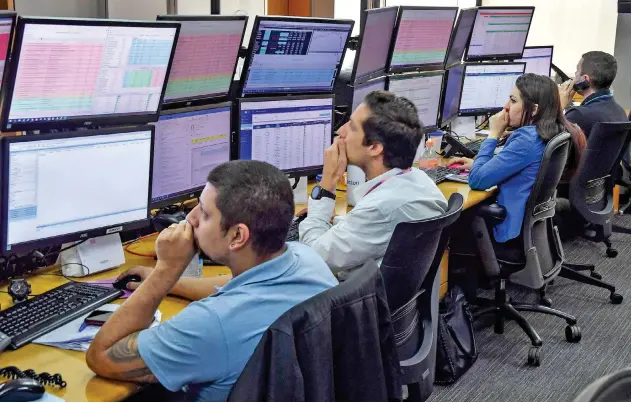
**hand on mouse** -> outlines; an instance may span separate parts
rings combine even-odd
[[[179,276],[184,271],[191,261],[196,251],[192,226],[187,222],[182,222],[179,224],[173,224],[169,227],[163,230],[158,237],[155,245],[157,260],[156,269],[165,269],[169,271],[179,271]]]
[[[127,276],[133,275],[137,275],[141,278],[141,282],[128,282],[126,288],[126,289],[131,290],[136,290],[140,285],[150,274],[153,270],[153,268],[144,266],[136,266],[119,275],[117,278],[117,281]]]
[[[456,157],[450,159],[448,165],[457,164],[461,164],[461,165],[454,167],[463,171],[467,170],[471,170],[472,169],[473,159],[462,157]]]

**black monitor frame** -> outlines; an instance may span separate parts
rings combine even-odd
[[[449,74],[452,69],[457,68],[462,68],[463,70],[461,77],[461,87],[463,84],[463,78],[465,71],[465,64],[459,63],[461,64],[453,64],[452,66],[445,70],[445,75],[440,108],[439,113],[439,123],[440,127],[445,127],[449,124],[455,119],[459,116],[459,107],[457,107],[456,113],[446,119],[443,115],[443,111],[447,95],[447,87]],[[462,87],[458,95],[458,104],[460,107],[460,103],[462,94]]]
[[[439,94],[440,99],[439,100],[437,114],[436,118],[432,125],[429,125],[424,122],[421,122],[426,125],[421,128],[424,130],[433,130],[438,128],[439,118],[441,110],[441,100],[443,97],[443,93],[445,90],[446,79],[445,70],[433,70],[435,71],[416,72],[407,74],[399,75],[391,75],[387,76],[387,90],[392,92],[390,87],[392,81],[397,81],[421,77],[430,77],[441,76],[442,78],[441,88]]]
[[[551,49],[551,57],[549,65],[549,77],[553,76],[552,75],[552,67],[553,61],[552,63],[553,58],[554,46],[552,45],[545,45],[543,46],[526,46],[525,45],[524,50],[530,49],[542,49],[546,48],[547,49]],[[520,59],[520,58],[517,59],[513,61],[516,61]],[[524,51],[523,52],[523,57],[524,55]]]
[[[361,25],[362,29],[358,37],[358,41],[356,54],[350,79],[350,83],[354,85],[361,84],[369,81],[377,77],[384,76],[386,75],[389,68],[393,38],[396,32],[394,24],[391,34],[391,41],[389,45],[389,49],[387,51],[385,63],[383,68],[371,71],[358,78],[357,75],[357,70],[362,50],[362,46],[364,38],[364,34],[366,29],[366,22],[369,14],[376,14],[378,13],[395,11],[395,22],[396,24],[400,7],[394,6],[388,7],[366,10],[365,9],[361,16],[362,21]]]
[[[447,47],[446,50],[446,55],[441,62],[431,64],[415,65],[411,65],[403,67],[393,67],[392,62],[396,44],[403,15],[406,10],[451,10],[455,12],[452,22],[452,29],[450,34],[450,38],[454,29],[454,24],[458,14],[459,8],[457,7],[436,7],[414,6],[400,6],[391,43],[391,48],[389,52],[388,71],[390,74],[397,73],[417,72],[430,71],[443,70],[445,61],[447,56]],[[449,46],[449,38],[447,46]]]
[[[85,131],[65,132],[32,136],[8,136],[0,138],[0,159],[3,175],[0,185],[1,203],[1,216],[0,223],[0,251],[7,253],[26,253],[39,248],[53,246],[86,239],[148,227],[149,221],[153,164],[153,153],[155,134],[154,127],[150,125],[131,127],[123,127]],[[8,157],[10,144],[18,143],[81,137],[88,137],[120,133],[142,132],[143,131],[151,131],[151,137],[149,179],[147,201],[147,211],[146,218],[139,220],[62,235],[30,241],[12,245],[10,250],[7,250],[8,234],[8,211],[9,185],[8,177],[9,161]]]
[[[5,63],[3,71],[1,72],[2,76],[2,90],[0,91],[2,99],[4,99],[6,85],[4,85],[5,81],[8,76],[9,67],[11,64],[13,41],[15,30],[17,15],[16,11],[2,10],[0,12],[0,19],[11,18],[11,27],[9,35],[9,39],[7,48],[5,56]]]
[[[240,49],[244,39],[249,16],[231,16],[209,15],[175,15],[167,14],[167,15],[157,15],[157,21],[174,21],[184,23],[184,22],[211,21],[244,21],[244,25],[234,63],[233,70],[231,77],[231,81],[225,94],[209,95],[201,95],[189,97],[179,98],[172,100],[163,100],[163,109],[174,109],[193,106],[209,104],[220,101],[229,97],[234,85],[234,79],[237,69],[239,58]],[[169,81],[169,77],[167,77],[167,86]],[[177,42],[176,49],[177,51]]]
[[[333,142],[333,138],[335,122],[335,96],[332,94],[308,94],[285,96],[246,98],[238,98],[237,103],[237,107],[235,111],[237,126],[235,129],[235,141],[236,159],[240,159],[241,143],[241,107],[242,103],[274,101],[281,101],[286,100],[291,101],[295,100],[316,99],[332,99],[331,115],[332,117],[330,142]],[[318,166],[294,169],[282,170],[289,178],[299,178],[305,176],[312,176],[320,174],[322,171],[323,165],[318,165]]]
[[[462,78],[461,91],[461,100],[459,103],[459,111],[458,116],[478,116],[483,115],[489,113],[494,113],[498,112],[504,108],[502,107],[484,109],[480,109],[472,112],[461,112],[460,105],[462,101],[462,94],[464,87],[464,83],[468,66],[486,66],[493,65],[491,66],[502,65],[523,65],[522,75],[523,74],[527,63],[521,62],[496,62],[492,63],[463,63],[464,69]],[[509,94],[506,95],[509,97]]]
[[[232,115],[233,109],[233,103],[229,101],[215,104],[190,107],[178,109],[172,109],[161,112],[161,117],[191,112],[205,111],[210,110],[228,107],[229,109],[229,123],[230,127],[229,140],[230,145],[229,154],[229,161],[233,159],[232,156],[233,143],[232,141],[234,132]],[[150,190],[150,209],[155,209],[169,206],[179,202],[183,202],[188,200],[197,199],[200,195],[205,185],[200,186],[182,191],[171,197],[155,201],[153,201],[153,170],[152,172],[152,187]],[[157,139],[154,139],[154,143],[156,143]],[[152,153],[156,150],[152,149]],[[152,126],[158,123],[157,121]],[[154,157],[152,154],[152,160]]]
[[[238,94],[242,98],[270,97],[309,94],[315,95],[332,93],[341,70],[352,33],[355,22],[355,20],[343,19],[305,17],[271,16],[264,16],[256,15],[251,33],[247,56],[244,61]],[[338,67],[332,80],[332,88],[328,90],[316,91],[306,91],[302,88],[295,91],[277,92],[255,93],[244,94],[243,91],[249,76],[257,34],[262,21],[288,22],[301,23],[318,23],[329,24],[350,25],[349,31],[339,63]]]
[[[157,121],[166,90],[167,80],[170,73],[173,58],[180,30],[180,22],[137,21],[98,19],[86,19],[39,17],[23,17],[19,16],[17,20],[11,64],[8,74],[2,82],[7,84],[5,96],[2,106],[1,125],[2,131],[14,132],[20,131],[66,129],[76,129],[82,127],[94,127],[110,125],[127,125],[144,124]],[[175,35],[166,71],[165,79],[156,112],[152,113],[141,112],[124,114],[84,116],[75,116],[62,120],[41,121],[33,122],[9,122],[9,112],[11,107],[24,32],[25,24],[52,25],[137,27],[150,28],[175,28]]]
[[[444,61],[444,65],[446,69],[451,67],[457,65],[461,64],[465,51],[469,46],[470,41],[475,21],[471,26],[468,34],[467,39],[463,53],[462,52],[461,57],[458,61],[448,64],[448,58],[451,50],[454,44],[454,42],[459,25],[460,24],[464,13],[474,11],[475,15],[477,12],[477,7],[472,7],[470,8],[465,8],[460,10],[457,17],[456,22],[453,28]]]
[[[466,46],[464,60],[465,62],[486,61],[497,61],[518,59],[522,57],[522,52],[513,54],[502,54],[490,56],[489,55],[477,56],[473,56],[469,55],[470,42],[473,31],[470,35],[470,40],[468,40],[468,45]],[[481,12],[487,10],[523,10],[528,9],[532,12],[524,43],[522,45],[523,52],[526,42],[533,19],[535,8],[534,6],[479,6],[473,27],[474,28]]]

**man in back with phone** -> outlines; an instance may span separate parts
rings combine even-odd
[[[574,78],[562,84],[559,89],[560,93],[560,100],[564,108],[569,106],[575,93],[579,93],[584,99],[580,106],[569,109],[566,114],[567,119],[581,128],[586,136],[590,136],[593,125],[598,122],[623,122],[628,120],[624,109],[617,104],[611,92],[610,88],[617,74],[617,61],[612,55],[599,51],[592,51],[584,54],[577,65],[577,69]]]

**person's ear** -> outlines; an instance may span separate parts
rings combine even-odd
[[[231,251],[236,251],[244,247],[248,242],[250,238],[250,234],[249,229],[245,224],[240,223],[232,227],[228,232],[228,238],[230,241],[230,247]]]
[[[534,107],[532,113],[532,117],[533,117],[537,114],[539,107],[539,105],[538,104],[534,104]]]
[[[382,143],[375,141],[377,142],[375,142],[369,146],[369,152],[370,156],[375,157],[383,153],[384,151],[384,147]]]

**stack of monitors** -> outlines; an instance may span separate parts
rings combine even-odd
[[[398,12],[398,7],[391,7],[387,8],[383,8],[368,10],[363,13],[364,22],[362,32],[360,33],[358,45],[359,50],[358,55],[355,59],[352,82],[357,84],[364,82],[376,77],[384,76],[387,72],[389,60],[389,55],[393,34]]]

